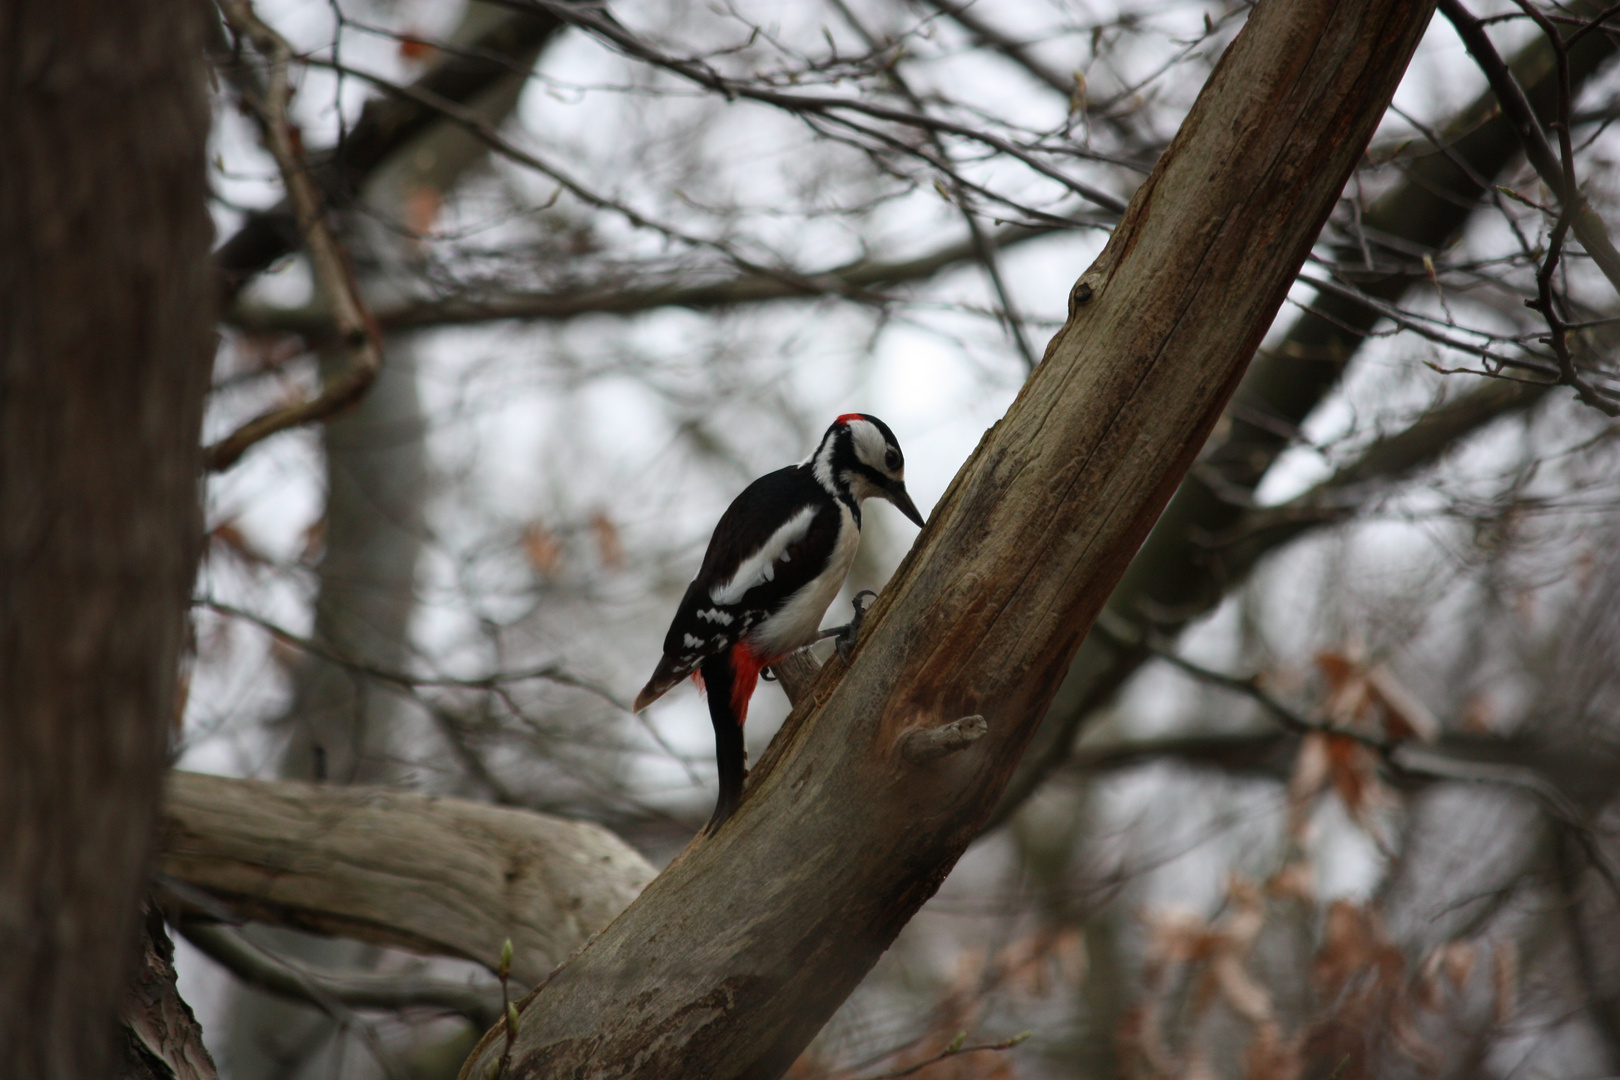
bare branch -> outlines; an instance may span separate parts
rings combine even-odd
[[[173,960],[173,948],[158,910],[147,902],[142,909],[141,949],[120,1014],[125,1042],[123,1067],[114,1074],[117,1080],[218,1080],[217,1070],[203,1041],[201,1030],[189,1005],[179,995]]]
[[[1575,389],[1580,400],[1611,416],[1620,415],[1620,404],[1596,388],[1578,372],[1568,343],[1567,326],[1553,293],[1552,280],[1558,268],[1566,234],[1571,228],[1615,289],[1620,292],[1620,251],[1616,250],[1602,220],[1579,189],[1575,169],[1571,130],[1572,92],[1567,44],[1556,27],[1532,5],[1521,1],[1519,6],[1540,26],[1555,54],[1559,81],[1558,114],[1554,127],[1559,139],[1559,154],[1555,158],[1521,89],[1493,47],[1482,25],[1456,0],[1441,0],[1441,7],[1487,77],[1536,171],[1559,199],[1562,207],[1548,240],[1548,248],[1536,277],[1538,297],[1528,303],[1546,319],[1558,368],[1559,381]],[[1571,37],[1571,43],[1585,33],[1584,29]]]
[[[236,463],[249,447],[281,431],[331,416],[354,402],[371,386],[382,363],[381,334],[368,315],[348,261],[325,219],[321,195],[310,176],[300,137],[289,118],[291,47],[280,34],[259,19],[247,0],[220,0],[221,9],[235,31],[249,40],[270,65],[265,95],[248,97],[260,121],[266,145],[280,169],[315,276],[330,310],[345,357],[345,370],[328,381],[316,397],[274,409],[246,423],[202,452],[207,469],[223,470]]]
[[[1032,76],[1059,94],[1069,98],[1076,90],[1076,82],[1073,76],[1067,78],[1037,58],[1027,46],[990,25],[970,6],[951,0],[924,0],[928,5],[948,16],[988,46],[1016,63]]]
[[[582,690],[625,712],[630,712],[628,704],[602,685],[570,674],[558,664],[547,664],[520,670],[496,672],[476,677],[461,677],[418,675],[386,668],[354,658],[320,642],[294,633],[250,611],[213,600],[198,600],[199,606],[252,624],[279,640],[347,670],[408,690],[431,687],[442,687],[496,691],[511,684],[538,680]]]
[[[733,100],[741,98],[772,105],[793,113],[821,116],[838,123],[840,114],[847,112],[962,138],[982,145],[1018,161],[1097,206],[1114,213],[1124,213],[1125,201],[1064,173],[1021,146],[995,134],[960,123],[878,104],[864,99],[785,92],[726,77],[705,63],[671,56],[629,32],[598,5],[569,3],[556,0],[530,0],[532,5],[592,33],[625,54],[670,71]],[[1083,151],[1079,155],[1137,169],[1131,162]]]
[[[176,771],[169,778],[159,870],[207,894],[241,917],[495,966],[505,937],[517,948],[512,973],[524,983],[535,983],[628,904],[654,873],[639,855],[601,827],[513,809],[389,790],[233,779]],[[177,896],[181,908],[196,908]]]
[[[609,280],[590,287],[531,292],[504,292],[488,296],[405,302],[402,306],[377,308],[373,315],[388,330],[485,322],[505,319],[562,321],[587,314],[636,314],[662,307],[708,308],[833,295],[884,305],[899,298],[876,290],[925,279],[979,255],[979,245],[971,236],[909,260],[870,260],[822,271],[800,270],[789,275],[744,273],[726,280],[693,284],[688,273],[681,279],[649,286]],[[330,313],[317,306],[291,310],[239,303],[227,319],[245,330],[290,332],[311,335],[330,333]],[[1001,249],[1062,231],[1059,225],[1008,225],[988,233],[991,244]]]
[[[1240,576],[1226,573],[1227,559],[1207,558],[1208,540],[1236,528],[1249,507],[1229,495],[1237,490],[1252,492],[1310,412],[1329,396],[1382,315],[1363,301],[1366,296],[1392,303],[1428,276],[1414,256],[1406,264],[1380,270],[1358,285],[1355,299],[1333,291],[1320,296],[1292,323],[1277,346],[1258,355],[1234,398],[1227,432],[1207,447],[1197,469],[1167,507],[1109,603],[1130,618],[1150,608],[1161,631],[1182,626],[1212,608]],[[1439,132],[1449,153],[1421,156],[1404,167],[1407,179],[1366,210],[1361,219],[1366,233],[1391,238],[1410,255],[1446,250],[1490,191],[1481,178],[1497,177],[1518,159],[1519,145],[1493,94],[1485,91]],[[1053,708],[991,821],[1002,823],[1048,771],[1066,760],[1082,722],[1113,695],[1148,654],[1140,651],[1121,652],[1107,642],[1087,640]],[[1560,88],[1549,44],[1537,39],[1520,52],[1511,63],[1536,110],[1552,113]],[[1605,35],[1590,35],[1570,52],[1570,79],[1591,79],[1616,54],[1616,43]]]
[[[357,123],[336,147],[311,155],[311,174],[330,207],[344,205],[383,161],[439,120],[439,113],[407,98],[390,96],[368,101]],[[468,103],[512,73],[528,73],[535,53],[564,25],[546,12],[525,11],[511,13],[464,47],[451,50],[438,46],[450,55],[421,77],[417,84],[445,99]],[[301,237],[286,204],[266,212],[251,214],[245,224],[216,251],[215,259],[229,300],[255,275],[298,247]],[[223,62],[228,74],[235,61]]]
[[[502,1013],[501,991],[496,984],[483,989],[445,980],[354,973],[338,974],[321,972],[287,958],[274,955],[224,927],[191,920],[181,924],[180,933],[197,948],[247,984],[291,1000],[304,1002],[325,1010],[334,1001],[353,1009],[377,1009],[397,1011],[421,1007],[457,1013],[482,1030],[495,1022]]]

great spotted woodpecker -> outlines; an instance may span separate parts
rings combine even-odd
[[[751,483],[732,503],[718,522],[698,573],[689,586],[666,635],[663,658],[633,704],[638,713],[695,671],[705,686],[717,744],[719,799],[705,831],[715,830],[737,807],[746,773],[742,728],[761,669],[820,638],[819,623],[843,584],[858,548],[862,501],[874,496],[886,499],[920,527],[925,522],[904,487],[904,458],[892,431],[877,417],[852,412],[838,417],[806,461],[768,474]]]

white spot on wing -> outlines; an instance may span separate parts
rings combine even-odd
[[[697,648],[703,644],[702,639],[690,634],[685,634],[683,638],[683,644],[688,648]]]
[[[728,613],[719,609],[708,609],[697,612],[697,617],[710,622],[728,626],[733,622],[733,617]]]
[[[738,603],[750,589],[774,578],[774,563],[788,547],[804,538],[818,510],[816,506],[804,506],[773,533],[753,554],[742,560],[728,581],[713,586],[710,591],[711,600],[717,604],[729,605]]]

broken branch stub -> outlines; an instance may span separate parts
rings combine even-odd
[[[988,723],[983,715],[973,715],[960,718],[940,726],[914,728],[903,733],[897,744],[902,759],[913,765],[923,765],[967,748],[980,739],[988,732]]]

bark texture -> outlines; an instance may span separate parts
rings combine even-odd
[[[288,781],[270,782],[224,778],[176,771],[169,776],[159,865],[162,874],[209,895],[238,916],[496,966],[505,938],[514,942],[513,977],[534,984],[626,907],[656,873],[640,855],[602,827],[468,801],[373,788],[328,788]]]
[[[144,912],[141,954],[121,1014],[125,1039],[122,1067],[114,1073],[117,1080],[217,1080],[217,1070],[202,1040],[201,1030],[191,1009],[179,995],[173,961],[173,946],[158,910],[149,906]]]
[[[198,443],[211,355],[214,304],[205,162],[209,120],[202,46],[205,9],[191,1],[155,6],[96,0],[18,0],[0,7],[0,717],[0,1075],[46,1079],[108,1076],[147,875],[177,684],[177,665],[198,545]]]
[[[508,1076],[775,1077],[783,1072],[946,874],[989,814],[1086,631],[1220,414],[1388,102],[1432,10],[1431,3],[1269,0],[1256,8],[1102,254],[1074,287],[1069,319],[1006,417],[988,434],[946,494],[923,536],[874,609],[852,670],[830,663],[761,762],[743,806],[713,837],[697,841],[610,926],[527,999]],[[922,767],[905,764],[896,748],[908,731],[972,715],[986,718],[987,735]],[[468,1061],[463,1077],[482,1077],[499,1056],[505,1036],[494,1031]]]

